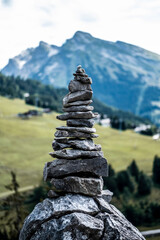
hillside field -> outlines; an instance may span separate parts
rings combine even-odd
[[[1,194],[7,190],[3,187],[10,182],[10,171],[13,170],[17,173],[18,182],[20,183],[20,187],[24,187],[35,186],[42,178],[43,169],[45,162],[53,160],[47,153],[53,150],[51,144],[54,138],[54,133],[57,126],[66,124],[56,119],[57,113],[48,114],[44,114],[40,117],[34,117],[28,120],[22,120],[17,117],[17,113],[26,111],[35,107],[26,105],[23,100],[17,99],[11,100],[0,96],[0,172],[1,176],[0,187]],[[133,159],[135,159],[140,169],[144,171],[148,174],[151,174],[153,161],[155,154],[160,155],[160,141],[153,141],[151,137],[149,137],[137,134],[132,131],[121,132],[113,129],[95,125],[99,138],[95,140],[96,143],[101,144],[104,155],[116,171],[124,169],[128,166]]]

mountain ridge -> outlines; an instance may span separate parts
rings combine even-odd
[[[73,78],[72,74],[77,65],[81,64],[85,68],[86,72],[93,80],[93,89],[95,97],[108,105],[127,111],[129,111],[140,116],[149,118],[157,124],[160,124],[160,59],[160,55],[157,54],[131,44],[125,43],[121,41],[113,42],[99,39],[94,37],[90,34],[81,31],[77,31],[72,38],[66,40],[66,41],[60,48],[54,45],[50,45],[40,40],[39,47],[28,49],[23,53],[10,60],[8,64],[2,69],[2,73],[9,75],[20,76],[24,78],[29,78],[36,79],[46,84],[52,84],[56,87],[66,87],[69,81]]]

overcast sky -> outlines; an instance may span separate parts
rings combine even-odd
[[[79,30],[91,33],[95,37],[111,41],[115,41],[119,40],[140,46],[147,49],[160,54],[160,0],[0,0],[0,68],[7,64],[8,60],[27,48],[37,46],[41,40],[50,44],[54,44],[59,46],[64,43],[66,39],[71,38],[76,31]]]

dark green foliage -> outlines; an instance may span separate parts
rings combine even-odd
[[[108,177],[103,177],[104,185],[104,189],[108,189],[113,192],[114,192],[114,195],[118,197],[119,193],[117,185],[116,177],[115,176],[115,172],[111,165],[109,164],[108,170],[109,169]]]
[[[142,209],[137,205],[133,205],[129,204],[129,205],[126,204],[124,208],[124,213],[127,219],[135,225],[137,226],[142,224],[144,217],[144,213]]]
[[[136,181],[138,181],[139,175],[139,170],[135,160],[133,160],[129,166],[128,169],[131,175],[134,176]]]
[[[153,179],[154,183],[159,184],[160,184],[160,157],[158,157],[157,154],[154,158],[153,165]]]
[[[114,169],[113,169],[111,164],[110,163],[108,167],[109,171],[109,175],[108,173],[109,177],[111,177],[115,175],[115,173]]]
[[[117,175],[117,185],[120,192],[124,192],[123,191],[125,187],[129,187],[127,188],[131,191],[129,192],[133,192],[134,190],[134,186],[128,171],[122,170],[124,171],[120,171]]]
[[[40,186],[35,187],[31,194],[29,194],[25,202],[25,204],[28,204],[30,212],[31,210],[32,212],[32,210],[36,204],[40,202],[47,197],[47,194],[48,192],[51,188],[51,184],[47,182],[47,183],[42,180],[39,185]]]
[[[140,172],[138,182],[138,194],[141,195],[146,195],[151,193],[152,182],[150,178],[142,172]]]
[[[11,240],[9,239],[15,240],[13,239],[18,239],[19,232],[22,226],[22,221],[26,215],[26,211],[24,208],[24,200],[22,196],[18,191],[19,185],[16,179],[16,175],[12,170],[11,173],[12,180],[10,184],[6,186],[5,187],[11,191],[14,191],[14,193],[2,201],[0,205],[0,233],[1,239],[5,239],[4,240],[8,239]]]
[[[132,205],[134,204],[124,204],[123,208],[123,212],[129,221],[133,224],[137,226],[143,225],[142,226],[155,224],[159,224],[160,222],[160,204],[155,202],[141,201],[139,203]]]
[[[40,107],[46,108],[50,108],[50,109],[58,112],[62,111],[62,100],[63,96],[67,93],[67,89],[62,88],[57,90],[52,86],[48,85],[44,85],[38,81],[34,80],[28,79],[24,81],[24,80],[18,77],[8,76],[4,76],[4,75],[0,73],[0,95],[12,98],[23,98],[24,94],[24,93],[28,93],[31,95],[29,97],[25,98],[26,103],[33,105],[36,105]]]

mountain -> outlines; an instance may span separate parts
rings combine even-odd
[[[9,60],[8,64],[2,69],[2,73],[9,75],[20,76],[24,78],[30,78],[39,80],[46,84],[52,84],[56,87],[66,87],[68,83],[73,77],[72,73],[80,63],[85,69],[87,74],[93,79],[93,83],[92,87],[96,98],[108,105],[127,111],[129,111],[139,116],[146,117],[160,125],[160,55],[148,51],[139,47],[119,41],[115,42],[105,41],[94,37],[88,33],[77,31],[71,39],[68,39],[60,48],[54,45],[50,45],[44,42],[40,42],[38,47],[27,49],[19,55]]]

